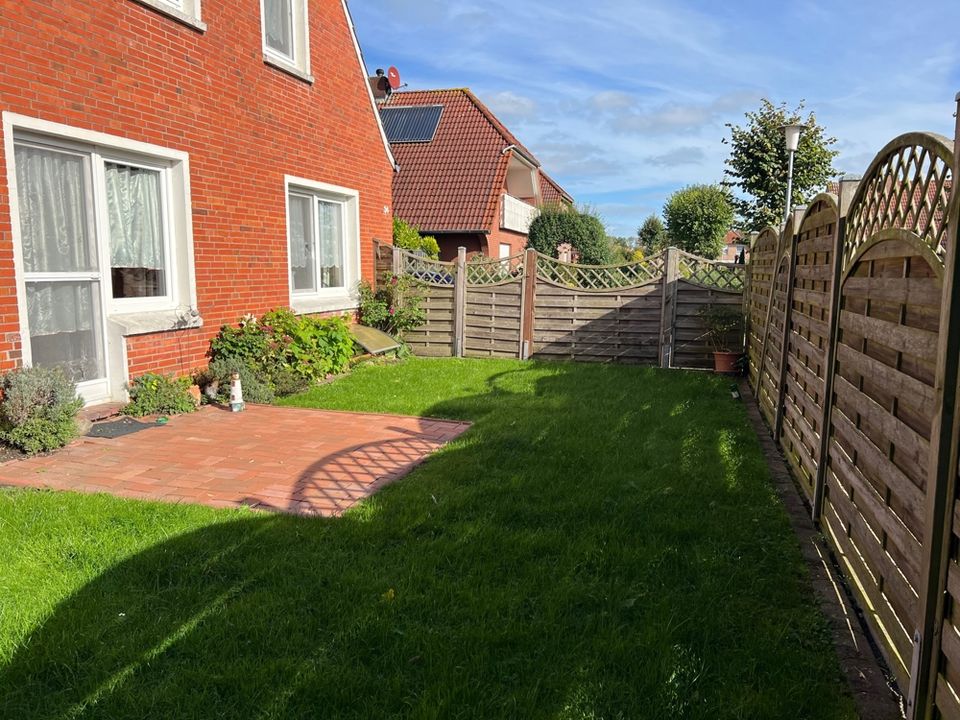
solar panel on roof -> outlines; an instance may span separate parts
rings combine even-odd
[[[432,141],[436,133],[443,110],[443,105],[427,106],[387,107],[381,108],[381,117],[388,140],[392,143],[426,143]]]

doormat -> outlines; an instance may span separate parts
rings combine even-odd
[[[112,439],[120,437],[153,427],[158,426],[154,423],[145,423],[129,418],[124,417],[113,421],[96,423],[91,428],[87,435],[88,437],[92,437]]]

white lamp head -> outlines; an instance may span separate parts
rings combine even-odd
[[[787,152],[795,152],[798,148],[801,133],[807,126],[800,124],[787,124],[781,127],[784,132],[786,143]]]

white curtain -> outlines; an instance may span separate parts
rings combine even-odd
[[[31,336],[41,336],[92,330],[95,317],[93,302],[93,291],[98,289],[95,283],[87,281],[33,282],[26,282],[28,323]]]
[[[141,268],[161,271],[164,267],[160,187],[161,176],[159,171],[121,165],[113,163],[105,163],[106,204],[109,221],[111,266],[115,268]]]
[[[15,158],[21,237],[25,272],[70,272],[95,270],[97,266],[89,235],[85,162],[82,156],[23,145],[15,145]]]
[[[319,205],[320,227],[320,261],[323,287],[343,287],[343,260],[342,256],[343,234],[342,208],[340,204],[320,201]]]
[[[293,289],[298,290],[315,290],[314,278],[313,225],[312,207],[313,199],[303,196],[289,195],[290,219],[290,262],[293,278]]]
[[[265,16],[264,22],[266,34],[266,42],[268,47],[289,57],[293,58],[292,33],[292,9],[291,4],[293,0],[265,0],[263,5]]]

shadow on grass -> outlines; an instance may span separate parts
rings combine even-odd
[[[0,671],[0,717],[32,719],[60,717],[375,718],[395,717],[720,718],[851,717],[827,633],[804,585],[799,553],[770,489],[756,441],[722,382],[705,376],[624,368],[536,364],[489,378],[488,390],[436,404],[425,415],[474,420],[474,428],[413,473],[335,521],[270,514],[219,523],[167,540],[116,564],[61,603]]]

